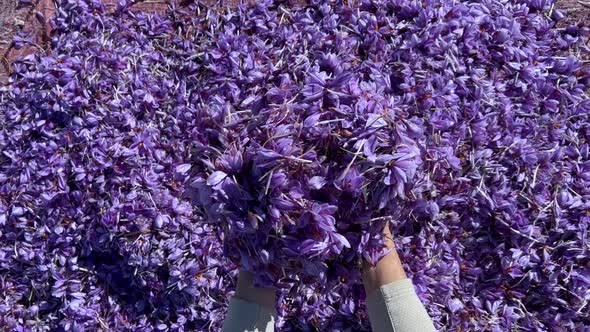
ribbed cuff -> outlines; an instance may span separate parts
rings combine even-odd
[[[222,331],[227,332],[273,332],[275,323],[276,312],[275,308],[258,304],[235,297],[233,297],[230,301],[227,315],[223,325]]]
[[[373,331],[386,332],[427,332],[436,331],[431,319],[425,309],[414,289],[411,279],[404,279],[384,285],[367,295],[366,302],[370,320]]]

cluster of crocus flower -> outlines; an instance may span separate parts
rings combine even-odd
[[[156,15],[129,10],[132,3],[121,1],[113,11],[97,0],[59,1],[52,23],[51,48],[18,60],[0,100],[0,330],[138,330],[207,331],[220,329],[238,266],[256,273],[259,284],[277,287],[278,327],[282,330],[369,330],[359,267],[375,262],[382,253],[381,228],[390,223],[405,268],[438,328],[448,330],[582,330],[589,327],[587,316],[590,286],[588,227],[590,222],[590,99],[590,70],[586,63],[588,29],[577,24],[558,29],[555,24],[562,16],[551,1],[532,0],[438,1],[263,1],[234,8],[209,8],[197,2],[171,2],[168,11]]]

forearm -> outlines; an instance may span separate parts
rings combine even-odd
[[[394,332],[428,332],[435,331],[432,321],[415,291],[411,280],[407,278],[401,261],[398,255],[388,229],[385,229],[385,247],[392,250],[378,262],[376,266],[366,267],[363,271],[362,278],[367,296],[366,301],[369,318],[373,331]]]
[[[274,307],[275,303],[275,291],[271,289],[253,287],[253,276],[250,272],[240,271],[235,295],[230,301],[228,312],[221,331],[228,332],[232,332],[236,331],[243,332],[273,332],[275,323],[276,311]]]
[[[431,319],[415,291],[411,280],[406,278],[382,286],[367,295],[366,302],[369,318],[373,331],[394,332],[431,332],[436,331]]]

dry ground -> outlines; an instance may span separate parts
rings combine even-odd
[[[31,48],[26,48],[19,50],[14,49],[11,44],[13,35],[19,30],[24,29],[28,31],[35,31],[41,41],[47,38],[49,25],[38,21],[35,16],[35,10],[43,13],[45,17],[49,19],[53,13],[53,0],[29,0],[36,4],[34,8],[30,8],[18,9],[18,0],[0,0],[0,83],[6,82],[6,76],[10,69],[10,63],[17,57],[28,54],[35,50]],[[571,22],[582,22],[583,24],[590,25],[590,0],[557,0],[557,7],[561,9],[567,16],[566,21],[561,25],[565,25]],[[136,10],[159,11],[166,8],[165,0],[147,0],[134,5]],[[239,3],[240,0],[225,0],[225,4]],[[220,2],[215,0],[205,0],[204,2],[214,5]],[[108,4],[112,5],[117,0],[103,0]]]

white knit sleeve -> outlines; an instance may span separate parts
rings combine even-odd
[[[222,331],[225,332],[273,332],[275,323],[276,311],[274,308],[247,301],[236,297],[234,297],[230,300],[228,312],[223,324]]]
[[[366,302],[371,325],[374,332],[431,332],[436,331],[432,321],[416,293],[412,283],[411,279],[403,279],[383,286],[367,295]]]

